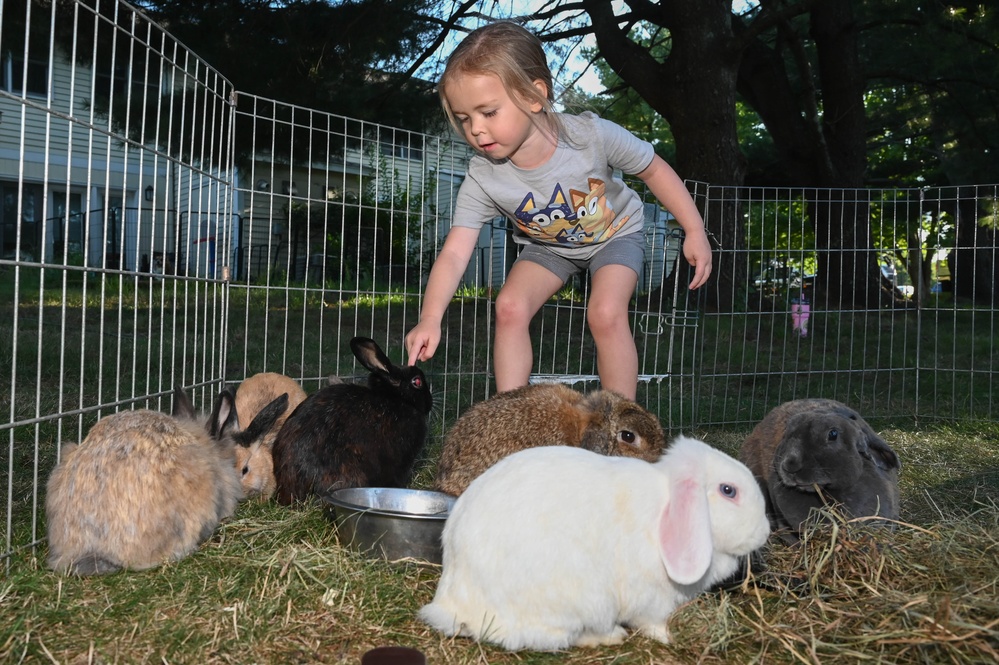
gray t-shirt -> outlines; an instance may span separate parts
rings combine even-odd
[[[494,161],[480,154],[473,156],[457,197],[452,226],[480,228],[500,214],[510,220],[515,226],[515,241],[522,244],[536,242],[569,259],[588,259],[609,238],[642,230],[644,206],[638,195],[615,174],[615,168],[626,174],[638,174],[650,165],[655,154],[651,144],[638,138],[617,124],[587,112],[579,115],[560,115],[568,137],[561,137],[553,155],[545,164],[533,169],[521,169],[507,160]]]

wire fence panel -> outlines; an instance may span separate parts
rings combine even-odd
[[[225,377],[234,383],[258,371],[276,371],[302,380],[310,391],[326,384],[332,375],[355,379],[364,373],[352,356],[347,342],[355,335],[372,336],[396,363],[405,363],[404,335],[418,321],[422,287],[448,230],[451,211],[471,152],[461,141],[391,128],[305,109],[250,95],[237,95],[235,149],[240,166],[233,190],[235,218],[230,308],[230,363]],[[509,223],[499,218],[485,227],[456,299],[448,311],[440,350],[425,367],[437,396],[436,436],[466,407],[491,393],[491,302],[516,254]],[[645,398],[667,407],[666,422],[680,421],[668,412],[681,375],[677,368],[684,349],[667,343],[682,319],[692,335],[697,323],[673,275],[683,237],[656,205],[648,204],[647,259],[632,316],[642,336],[642,383],[651,386]],[[544,307],[537,320],[534,381],[563,381],[587,390],[596,384],[595,352],[586,330],[584,305],[587,280],[581,276]],[[686,387],[692,373],[688,362]]]
[[[8,421],[0,426],[4,442],[0,456],[0,483],[6,500],[2,540],[5,554],[38,542],[43,536],[43,488],[62,442],[79,441],[98,418],[123,408],[171,409],[169,393],[176,384],[188,388],[197,405],[207,405],[219,384],[226,357],[224,255],[229,233],[231,85],[212,68],[124,3],[102,2],[98,12],[85,4],[17,2],[3,1],[3,31],[0,43],[4,75],[0,87],[0,178],[3,204],[0,220],[0,338],[12,341],[0,353],[0,368],[5,386],[0,397]]]
[[[741,216],[744,238],[718,238],[721,250],[744,275],[724,295],[732,305],[729,312],[705,312],[698,373],[698,425],[752,425],[782,401],[804,397],[824,397],[842,400],[876,422],[935,420],[995,422],[999,414],[995,384],[999,363],[996,353],[999,262],[996,186],[820,192],[800,189],[710,188],[709,198],[719,199]],[[835,198],[837,209],[863,210],[863,215],[840,215],[826,221],[815,217],[831,210],[825,203]],[[849,250],[836,242],[851,236],[860,241]],[[851,293],[835,295],[846,283]]]
[[[5,498],[2,558],[38,544],[44,536],[44,488],[62,442],[81,441],[95,420],[122,408],[171,409],[170,390],[181,385],[205,411],[221,388],[264,370],[287,374],[312,393],[334,376],[354,380],[364,375],[347,346],[354,335],[372,337],[396,363],[405,363],[404,335],[418,320],[424,284],[445,236],[470,153],[463,141],[354,120],[236,91],[222,75],[124,2],[35,3],[0,0],[4,13],[0,46],[0,332],[0,405],[9,417],[0,426],[0,486]],[[639,402],[656,413],[671,434],[707,427],[749,428],[782,400],[823,396],[847,402],[876,422],[997,421],[997,190],[995,186],[906,190],[825,190],[721,187],[688,183],[711,229],[732,229],[715,237],[715,278],[711,293],[690,293],[681,230],[646,191],[645,260],[629,311],[639,356]],[[493,301],[517,252],[507,221],[488,223],[445,319],[441,347],[424,367],[435,393],[428,461],[451,423],[470,405],[492,394]],[[586,325],[587,278],[579,274],[542,308],[533,325],[533,381],[560,381],[585,391],[597,388],[596,351]]]

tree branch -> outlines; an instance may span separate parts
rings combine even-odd
[[[746,23],[740,21],[741,29],[735,31],[736,37],[734,48],[739,51],[743,50],[754,40],[762,34],[767,31],[784,24],[792,18],[808,13],[818,0],[802,0],[775,7],[775,3],[770,0],[760,0],[761,11],[752,20]],[[733,21],[737,21],[738,17],[733,14]]]

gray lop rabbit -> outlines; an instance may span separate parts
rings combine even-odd
[[[275,400],[242,432],[234,432],[233,397],[230,391],[221,393],[207,422],[198,418],[185,392],[179,387],[174,390],[173,416],[150,410],[123,411],[103,418],[93,426],[82,443],[63,446],[61,459],[50,475],[45,502],[49,551],[47,563],[55,571],[83,575],[107,574],[126,569],[142,570],[185,557],[211,536],[221,520],[231,515],[244,495],[235,464],[235,446],[246,445],[265,434],[286,405],[286,396]]]
[[[458,418],[445,437],[435,482],[435,489],[457,496],[461,494],[471,482],[498,461],[517,451],[540,446],[565,445],[582,448],[606,455],[638,458],[651,462],[658,460],[663,451],[666,438],[658,418],[635,402],[611,391],[599,390],[584,394],[562,384],[544,383],[526,386],[497,394],[473,405]]]
[[[800,399],[784,403],[770,411],[743,442],[739,457],[754,474],[765,496],[772,525],[789,542],[795,542],[811,510],[829,504],[836,504],[850,517],[880,516],[889,520],[897,520],[899,516],[898,480],[900,463],[897,455],[857,412],[841,402],[829,399]]]

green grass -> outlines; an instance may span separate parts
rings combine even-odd
[[[418,608],[431,599],[440,571],[434,565],[367,560],[339,546],[331,523],[316,503],[295,510],[258,502],[248,502],[188,559],[150,571],[89,580],[57,575],[45,569],[44,517],[44,487],[59,441],[76,440],[116,404],[168,408],[169,402],[146,398],[180,380],[237,380],[265,368],[304,378],[310,393],[332,374],[356,372],[345,340],[356,333],[391,340],[390,357],[402,358],[401,339],[418,314],[418,298],[399,289],[376,293],[235,285],[227,291],[180,280],[153,281],[114,277],[69,288],[24,268],[20,273],[16,332],[12,272],[0,276],[0,335],[17,342],[0,348],[0,377],[14,382],[17,399],[0,389],[0,408],[22,424],[7,427],[0,451],[0,485],[11,492],[10,531],[0,535],[14,545],[0,579],[0,662],[120,663],[358,663],[365,650],[390,643],[417,647],[434,663],[970,663],[991,662],[999,651],[999,413],[999,399],[991,380],[999,369],[994,336],[996,312],[962,310],[816,313],[808,342],[791,337],[785,312],[706,315],[673,321],[674,329],[637,331],[643,371],[662,372],[671,353],[670,379],[640,385],[639,397],[672,433],[692,433],[733,455],[753,424],[781,400],[822,395],[846,401],[870,419],[901,457],[902,522],[894,532],[874,532],[831,516],[834,526],[819,527],[800,548],[767,545],[767,570],[743,588],[707,594],[677,611],[669,623],[675,642],[667,647],[633,635],[623,646],[557,654],[519,653],[438,635],[415,619]],[[442,435],[458,415],[490,390],[487,347],[491,293],[464,290],[448,311],[447,336],[436,358],[424,365],[436,392],[431,438],[412,485],[429,487]],[[538,319],[535,333],[548,339],[579,339],[568,354],[545,351],[541,372],[593,373],[596,350],[583,332],[583,311],[575,291],[567,290]],[[216,385],[198,395],[209,402]],[[104,365],[92,360],[103,345]]]
[[[999,557],[999,428],[972,431],[936,426],[924,431],[885,430],[884,435],[902,458],[903,523],[892,533],[834,521],[835,528],[818,527],[798,549],[771,543],[765,550],[768,569],[742,588],[705,594],[676,612],[669,622],[674,644],[664,645],[633,635],[621,646],[548,654],[532,652],[511,653],[462,638],[444,638],[415,619],[418,608],[432,598],[440,567],[413,561],[393,563],[364,558],[340,546],[331,523],[317,501],[296,509],[248,501],[196,552],[185,560],[150,571],[84,579],[58,575],[44,568],[45,545],[15,554],[0,585],[0,662],[355,663],[372,647],[394,644],[420,648],[432,663],[754,663],[987,663],[999,646],[999,596],[996,577]],[[734,453],[745,432],[715,430],[696,433],[723,450]],[[434,452],[429,453],[415,484],[430,481]]]

